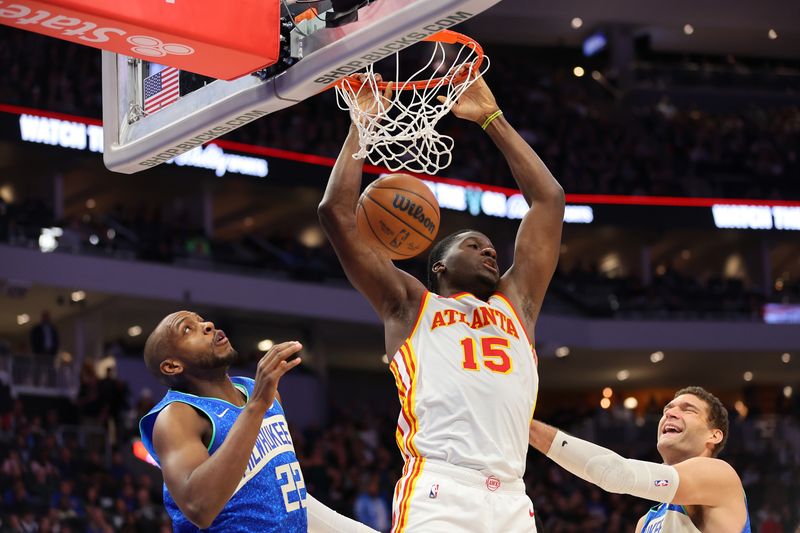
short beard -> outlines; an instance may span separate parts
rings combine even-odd
[[[197,367],[206,370],[212,370],[229,367],[238,361],[239,354],[235,349],[231,349],[231,351],[223,357],[216,355],[212,352],[207,354],[202,358],[197,361]]]

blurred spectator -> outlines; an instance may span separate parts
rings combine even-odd
[[[115,443],[124,426],[124,416],[128,408],[128,403],[129,391],[127,383],[115,377],[115,367],[109,366],[106,370],[106,375],[104,379],[100,380],[97,386],[99,403],[103,406],[103,415],[107,422],[113,422],[113,427],[109,427],[109,434],[114,436],[113,442]]]
[[[87,360],[83,363],[80,373],[80,382],[77,400],[77,405],[81,422],[85,424],[102,425],[103,415],[107,413],[107,406],[103,404],[103,400],[100,394],[100,387],[93,362]]]
[[[58,352],[59,346],[59,334],[54,324],[52,323],[49,311],[44,310],[42,313],[40,322],[33,327],[30,333],[30,342],[32,353],[39,355],[54,355]]]
[[[362,483],[362,488],[356,498],[354,508],[354,515],[355,519],[372,528],[382,532],[388,532],[391,524],[389,505],[379,493],[379,479],[377,474],[370,474]]]

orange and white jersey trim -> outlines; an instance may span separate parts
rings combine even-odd
[[[391,361],[390,368],[394,376],[401,405],[396,434],[397,444],[406,461],[418,458],[429,458],[476,470],[505,480],[518,479],[523,476],[528,442],[528,427],[534,411],[538,389],[536,356],[523,325],[510,301],[503,294],[495,293],[485,302],[470,294],[461,294],[449,299],[427,292],[422,300],[416,323],[411,333]]]

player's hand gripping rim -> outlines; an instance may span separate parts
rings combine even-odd
[[[358,113],[354,113],[351,109],[351,118],[354,122],[359,121],[362,126],[368,126],[370,122],[379,123],[386,114],[392,105],[393,83],[389,83],[385,90],[381,93],[378,86],[382,81],[382,76],[376,73],[374,83],[370,83],[365,75],[357,73],[351,76],[362,84],[358,87],[356,96]]]

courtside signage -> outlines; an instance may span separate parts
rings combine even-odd
[[[59,146],[64,148],[103,153],[103,130],[102,126],[88,124],[21,113],[19,120],[21,141]],[[232,173],[265,178],[268,174],[269,167],[266,159],[227,153],[219,146],[213,143],[202,146],[198,146],[171,159],[166,163],[177,165],[212,170],[219,177]]]
[[[720,229],[795,230],[800,230],[800,207],[796,206],[736,205],[716,204],[711,207],[715,226]]]
[[[529,207],[522,194],[518,193],[507,194],[503,192],[483,189],[479,187],[461,185],[443,182],[436,182],[428,180],[423,180],[435,195],[441,208],[465,212],[469,212],[472,216],[484,215],[502,218],[515,219],[522,219]],[[587,205],[565,205],[564,222],[571,223],[589,224],[593,222],[594,216],[592,208]]]

